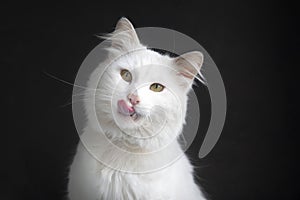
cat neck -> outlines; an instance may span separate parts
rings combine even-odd
[[[86,128],[84,133],[81,137],[81,141],[83,145],[94,158],[104,165],[123,171],[139,173],[139,172],[143,172],[154,171],[171,164],[184,155],[184,153],[176,139],[167,145],[161,148],[150,151],[150,149],[138,148],[130,148],[123,143],[119,143],[112,142],[102,133],[97,132],[89,128]]]

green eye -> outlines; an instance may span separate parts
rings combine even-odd
[[[122,70],[121,70],[120,74],[123,80],[127,81],[125,82],[130,82],[132,80],[132,76],[130,72],[128,70],[124,69]]]
[[[164,90],[162,89],[166,88],[162,85],[158,83],[154,83],[150,86],[150,90],[154,91],[155,92],[160,92]]]

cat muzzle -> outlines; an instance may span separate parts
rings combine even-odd
[[[135,115],[135,111],[133,107],[128,105],[124,100],[119,100],[118,103],[118,111],[122,114],[126,116],[131,116]]]

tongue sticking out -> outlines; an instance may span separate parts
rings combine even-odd
[[[128,106],[128,104],[123,100],[119,100],[118,103],[118,109],[121,114],[129,116],[130,115],[134,114],[135,111],[133,107]]]

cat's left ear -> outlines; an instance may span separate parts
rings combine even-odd
[[[203,64],[203,62],[204,58],[202,53],[198,51],[193,51],[184,54],[180,56],[175,58],[174,63],[175,61],[176,70],[178,71],[178,75],[182,77],[181,85],[187,89],[191,88],[192,85],[195,78],[198,78],[197,75],[200,74],[200,70]]]

